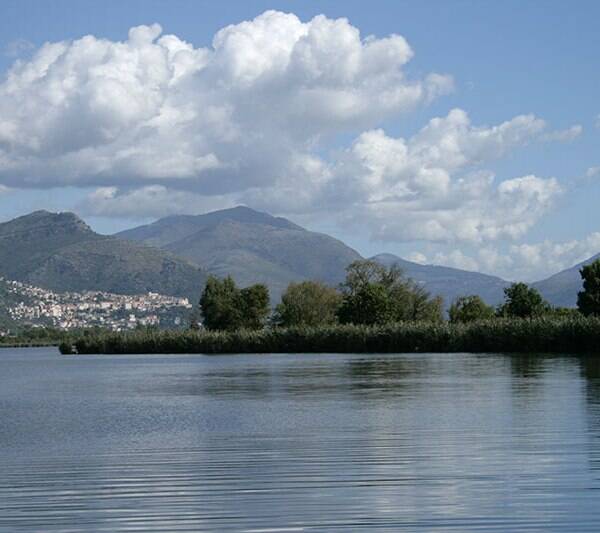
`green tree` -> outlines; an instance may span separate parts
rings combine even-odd
[[[389,268],[389,269],[377,262],[372,260],[356,260],[349,265],[346,269],[346,276],[345,280],[341,285],[342,291],[346,294],[353,294],[369,285],[375,284],[380,285],[389,291],[399,287],[405,282],[401,270],[396,264]]]
[[[242,321],[241,295],[233,279],[229,276],[221,280],[214,276],[209,276],[199,302],[204,328],[211,330],[231,330],[240,328]]]
[[[338,319],[343,324],[359,324],[372,325],[390,322],[393,318],[391,311],[390,300],[389,295],[381,284],[370,283],[358,289],[354,292],[345,296],[338,310]]]
[[[597,316],[600,315],[600,260],[596,260],[590,264],[583,266],[580,271],[583,282],[583,291],[578,293],[577,306],[580,312],[586,316],[593,315]]]
[[[263,284],[256,284],[240,290],[241,301],[242,321],[241,326],[248,329],[261,329],[265,324],[267,318],[270,312],[269,299],[269,291],[267,286]]]
[[[236,285],[233,279],[229,276],[222,280],[210,275],[200,299],[200,307],[204,327],[210,330],[233,330],[242,328],[253,329],[259,329],[264,326],[265,320],[269,313],[269,295],[268,288],[262,284],[257,284],[240,290]]]
[[[344,298],[338,313],[339,320],[343,323],[368,324],[385,323],[407,320],[419,320],[442,321],[442,298],[431,298],[428,292],[419,285],[404,277],[400,268],[395,265],[389,268],[370,260],[358,260],[349,265],[345,281],[341,286]]]
[[[391,292],[393,309],[394,321],[407,320],[424,320],[428,322],[443,322],[444,300],[439,296],[432,298],[430,294],[422,287],[409,279],[402,285]]]
[[[466,296],[458,297],[452,304],[449,309],[449,314],[450,322],[454,323],[465,322],[469,322],[477,320],[483,320],[493,318],[495,314],[494,308],[488,305],[477,295]]]
[[[337,310],[340,305],[342,297],[338,291],[322,283],[314,281],[305,281],[298,283],[290,283],[282,296],[281,302],[276,307],[274,315],[274,323],[285,327],[302,325],[309,326],[325,325],[335,323]]]
[[[524,283],[514,283],[504,289],[505,297],[505,302],[498,308],[498,315],[506,317],[513,317],[526,318],[543,315],[550,310],[549,304],[545,301],[537,290]]]

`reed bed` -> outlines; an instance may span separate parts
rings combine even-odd
[[[244,330],[230,332],[220,331],[139,331],[120,333],[108,332],[74,337],[59,345],[63,354],[176,354],[191,353],[214,354],[253,353],[399,353],[428,352],[533,352],[600,353],[600,318],[588,317],[566,318],[542,317],[533,319],[495,319],[462,324],[419,322],[406,322],[377,326],[339,325],[322,327],[268,328],[256,331]]]

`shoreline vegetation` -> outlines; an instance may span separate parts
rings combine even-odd
[[[8,334],[0,337],[0,348],[42,347],[53,346],[60,346],[61,343],[68,342],[69,340],[82,334],[83,330],[79,330],[67,331],[49,327],[39,328],[34,328],[26,327],[13,334]]]
[[[54,347],[60,347],[61,342],[57,341],[41,341],[37,342],[27,341],[21,342],[14,342],[0,343],[0,349],[5,348],[31,348]]]
[[[421,286],[404,276],[398,266],[386,267],[370,260],[359,260],[347,266],[345,281],[336,289],[315,281],[292,282],[273,311],[269,307],[269,292],[266,285],[258,284],[239,289],[230,276],[223,279],[209,276],[188,330],[162,330],[150,328],[125,332],[98,330],[79,331],[62,339],[59,348],[63,354],[111,354],[200,353],[204,354],[271,353],[517,352],[555,352],[588,353],[600,351],[600,260],[582,268],[583,290],[578,293],[578,309],[553,308],[536,290],[523,283],[515,283],[504,289],[505,301],[496,308],[489,306],[477,294],[457,298],[450,306],[445,320],[442,299],[431,295]]]
[[[600,351],[600,317],[581,317],[573,318],[500,318],[462,323],[405,322],[382,325],[338,325],[314,327],[269,328],[260,330],[211,331],[203,330],[169,331],[152,330],[117,333],[103,333],[83,336],[61,343],[60,348],[62,354],[193,354],[276,353],[347,353],[490,352],[596,353]]]

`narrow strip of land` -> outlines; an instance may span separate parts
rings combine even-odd
[[[592,317],[575,318],[497,319],[455,324],[451,323],[407,322],[376,326],[341,325],[310,328],[268,328],[260,330],[212,331],[139,331],[120,333],[105,333],[75,337],[60,344],[61,352],[65,354],[119,354],[192,353],[217,354],[250,353],[337,353],[454,352],[523,352],[600,353],[600,318]]]

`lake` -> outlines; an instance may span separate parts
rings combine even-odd
[[[149,531],[454,531],[600,531],[600,358],[480,354],[157,356],[61,356],[53,348],[0,350],[0,532]]]

